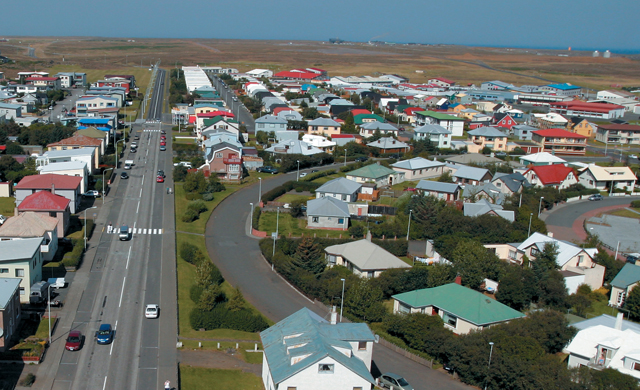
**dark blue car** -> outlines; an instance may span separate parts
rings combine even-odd
[[[96,338],[97,344],[103,344],[101,345],[109,344],[113,341],[114,331],[111,326],[110,324],[101,324],[98,331],[96,333]]]

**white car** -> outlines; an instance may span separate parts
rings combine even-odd
[[[158,318],[159,314],[159,305],[155,304],[147,304],[145,308],[145,317],[148,318],[152,319],[154,318]]]
[[[628,157],[632,159],[638,159],[638,156],[634,154],[629,154]]]
[[[301,178],[307,176],[307,172],[304,172],[300,173],[300,176]]]

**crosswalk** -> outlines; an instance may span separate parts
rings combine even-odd
[[[146,228],[129,228],[129,234],[155,235],[159,235],[163,234],[163,230],[162,228],[158,229]],[[118,227],[113,227],[111,231],[107,228],[106,233],[109,234],[119,234],[120,230]]]
[[[143,132],[159,132],[162,130],[156,129],[144,129]]]

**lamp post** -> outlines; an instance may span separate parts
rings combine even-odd
[[[47,288],[48,290],[47,303],[48,301],[48,324],[49,328],[48,335],[48,340],[49,346],[51,343],[51,297],[50,290],[51,284],[49,284]]]
[[[538,217],[540,216],[541,212],[541,208],[542,200],[545,198],[542,196],[540,197],[539,206]]]
[[[253,230],[253,216],[254,204],[252,203],[250,203],[251,210],[250,211],[250,219],[251,233]]]
[[[299,181],[300,167],[300,162],[301,161],[297,160],[297,180],[295,181]]]
[[[258,204],[260,207],[261,203],[261,187],[262,179],[263,178],[259,177],[259,193]]]
[[[340,316],[340,322],[342,322],[343,310],[344,295],[345,283],[345,279],[343,278],[341,278],[342,284],[341,305]]]
[[[277,208],[277,223],[275,235],[272,237],[274,238],[273,243],[273,249],[272,256],[275,256],[275,252],[276,242],[278,236],[279,228],[279,205]],[[272,269],[273,267],[273,260],[272,262]]]
[[[618,254],[620,244],[620,240],[619,242],[618,240],[616,249],[615,253],[615,255],[614,259],[617,260]]]
[[[115,163],[115,168],[119,167],[118,166],[118,155],[117,144],[121,142],[125,143],[125,139],[124,139],[117,141],[115,144],[115,154],[116,158]]]
[[[484,390],[487,390],[487,380],[488,378],[491,361],[492,356],[492,352],[494,344],[493,342],[489,342],[490,348],[490,352],[488,364],[488,368],[487,377],[485,380],[485,385]]]
[[[410,226],[412,211],[410,208],[410,211],[408,223],[407,233],[406,240],[409,241],[410,230]]]
[[[111,170],[115,169],[113,168],[107,168],[109,169],[105,169],[102,174],[102,188],[103,204],[104,202],[105,192],[105,188],[104,184],[105,180],[105,172]]]
[[[84,210],[84,244],[84,248],[86,251],[87,244],[86,227],[86,211],[89,209],[93,209],[97,208],[97,206],[93,206],[89,208]]]
[[[531,225],[532,221],[532,217],[533,213],[530,213],[530,217],[529,224],[528,233],[527,237],[531,236],[530,235]]]

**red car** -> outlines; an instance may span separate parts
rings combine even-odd
[[[157,176],[157,180],[156,178],[157,183],[162,183],[164,182],[164,178],[161,176]]]
[[[166,140],[166,136],[164,135],[162,135],[161,138],[161,140]]]
[[[166,142],[165,141],[161,141],[160,144],[160,146],[166,146]]]
[[[76,351],[80,349],[82,344],[83,337],[80,331],[71,331],[66,341],[65,348],[66,350],[71,351]]]

